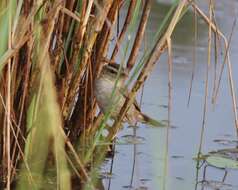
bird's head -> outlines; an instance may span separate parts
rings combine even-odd
[[[115,63],[111,63],[105,62],[101,72],[101,76],[104,77],[105,77],[112,81],[116,81],[117,77],[120,77],[118,78],[119,82],[123,82],[124,84],[124,82],[128,77],[128,70],[122,67],[120,69],[120,65]]]

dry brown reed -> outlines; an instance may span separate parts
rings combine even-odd
[[[71,176],[78,176],[81,182],[88,185],[91,189],[95,189],[94,185],[93,176],[89,174],[91,165],[94,161],[95,150],[101,130],[105,125],[105,118],[102,113],[97,113],[97,106],[93,92],[93,84],[102,69],[102,60],[107,59],[114,63],[121,47],[130,26],[136,34],[135,39],[131,40],[132,46],[125,66],[131,71],[136,67],[136,60],[145,34],[146,26],[149,16],[151,4],[151,0],[141,1],[131,0],[127,9],[127,15],[121,30],[117,24],[120,11],[126,2],[122,0],[81,0],[77,1],[73,0],[64,1],[60,0],[48,1],[49,0],[21,1],[0,1],[0,24],[6,28],[0,28],[0,39],[8,39],[0,47],[0,101],[0,137],[1,181],[4,187],[10,189],[11,184],[16,184],[17,188],[22,189],[33,187],[38,190],[43,186],[44,176],[52,166],[57,177],[56,182],[58,189],[71,189]],[[144,83],[163,52],[169,47],[169,52],[171,56],[171,36],[178,22],[190,6],[208,23],[211,35],[212,30],[225,41],[225,50],[229,47],[225,37],[212,21],[199,8],[193,1],[182,0],[173,2],[174,9],[160,29],[155,43],[147,53],[136,78],[118,118],[108,130],[108,135],[104,138],[104,142],[110,143],[117,133],[129,107],[133,102],[138,91]],[[223,64],[227,62],[236,124],[238,126],[232,71],[228,52]],[[96,161],[99,165],[104,157],[107,147],[103,146],[98,149],[100,156]],[[140,19],[138,26],[132,26],[136,19]],[[109,55],[109,46],[113,46],[112,55]],[[171,69],[170,71],[170,89],[172,80]],[[111,39],[116,37],[116,43],[111,42]],[[171,57],[169,63],[172,68]],[[114,36],[116,30],[118,35]]]

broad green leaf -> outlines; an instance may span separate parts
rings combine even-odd
[[[206,160],[208,164],[218,168],[223,168],[238,169],[238,161],[230,159],[231,158],[227,158],[217,155],[211,155],[213,156],[208,156],[206,159]]]

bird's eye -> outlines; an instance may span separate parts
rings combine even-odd
[[[112,67],[107,67],[107,69],[109,72],[114,74],[118,72],[118,70]]]

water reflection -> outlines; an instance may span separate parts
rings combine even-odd
[[[228,170],[224,169],[222,169],[216,168],[218,174],[219,171],[221,176],[221,178],[215,180],[214,177],[210,178],[208,178],[206,177],[208,172],[209,172],[208,170],[209,168],[213,170],[215,168],[207,164],[202,163],[205,165],[197,170],[199,171],[197,172],[202,172],[202,180],[198,180],[198,178],[197,177],[196,183],[195,190],[204,190],[208,189],[221,190],[226,190],[230,189],[231,190],[235,188],[237,188],[231,184],[226,183],[226,179],[228,174]],[[215,176],[216,178],[218,177],[216,176]],[[223,174],[220,173],[222,172]]]
[[[194,36],[194,14],[190,9],[185,15],[182,19],[178,24],[172,36],[172,40],[174,45],[179,46],[186,48],[193,46]],[[168,4],[160,3],[153,1],[150,18],[149,19],[148,26],[149,30],[147,30],[148,41],[153,40],[154,35],[158,29],[162,21],[169,10],[171,6]],[[201,18],[199,16],[198,21],[198,26],[199,24],[198,31],[198,39],[200,39],[205,41],[207,38],[207,26]],[[200,40],[198,41],[201,42]]]

